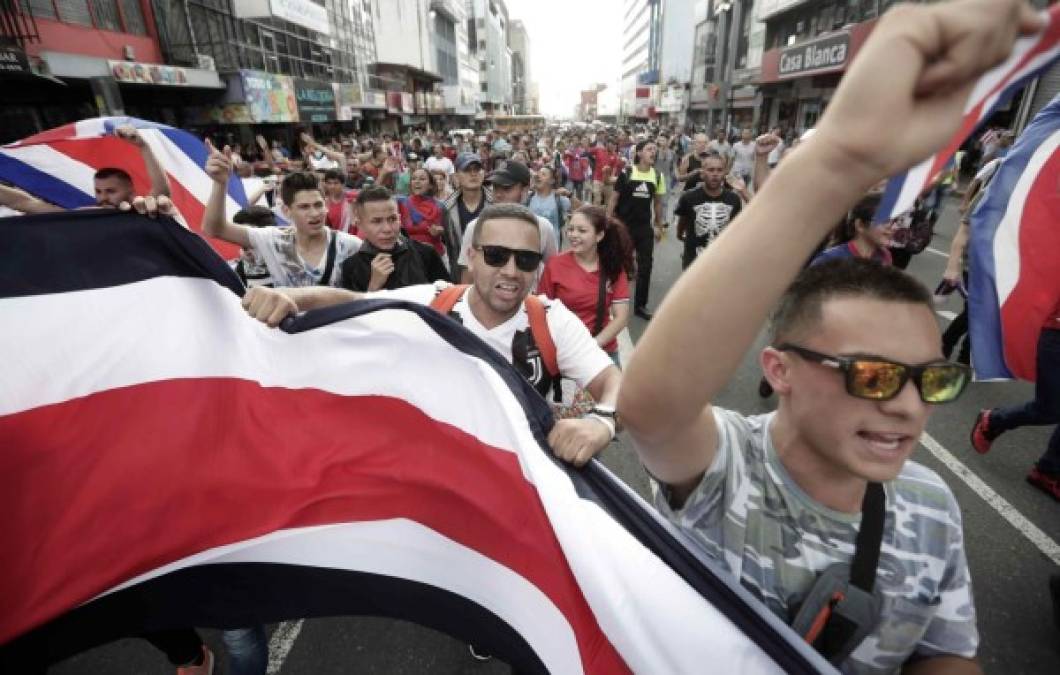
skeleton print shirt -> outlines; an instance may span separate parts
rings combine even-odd
[[[691,258],[699,254],[709,243],[715,239],[741,210],[742,204],[740,197],[726,188],[719,196],[708,195],[701,185],[697,187],[682,194],[674,211],[678,217],[686,216],[693,219],[692,226],[685,239],[686,257]]]

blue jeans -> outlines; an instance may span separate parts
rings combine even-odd
[[[990,418],[990,430],[994,433],[1000,433],[1023,426],[1046,425],[1060,425],[1060,329],[1043,329],[1040,334],[1037,347],[1035,396],[1034,400],[1015,406],[992,410]],[[1051,435],[1046,451],[1037,462],[1038,470],[1048,474],[1060,474],[1060,427],[1056,427]]]
[[[231,675],[265,675],[268,664],[268,642],[264,627],[260,624],[252,627],[227,630],[222,631],[222,640],[228,654],[229,664],[227,672]]]

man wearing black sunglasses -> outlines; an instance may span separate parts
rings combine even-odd
[[[828,230],[876,183],[922,161],[956,134],[969,92],[980,75],[1009,56],[1016,37],[1040,31],[1044,24],[1027,4],[1013,0],[966,0],[896,7],[883,16],[841,82],[814,136],[783,162],[733,224],[680,277],[640,341],[624,373],[618,411],[655,486],[657,508],[783,620],[798,624],[808,605],[830,633],[835,615],[861,621],[836,660],[844,673],[978,673],[976,616],[964,547],[961,514],[953,494],[936,473],[909,460],[935,405],[955,400],[967,382],[967,370],[943,360],[931,292],[900,271],[863,260],[837,260],[799,271]],[[774,306],[770,345],[758,359],[779,400],[776,413],[749,417],[714,406]],[[858,595],[812,593],[847,580],[863,591]],[[902,120],[901,143],[877,132]],[[817,620],[803,635],[824,652],[830,646],[817,643]],[[844,615],[847,597],[860,598]]]
[[[494,204],[484,209],[473,232],[468,257],[470,284],[447,313],[509,360],[543,396],[553,388],[554,376],[546,366],[542,336],[533,333],[526,300],[536,287],[541,260],[538,218],[527,207],[514,204]],[[561,303],[539,296],[538,301],[543,305],[548,332],[555,347],[558,376],[569,378],[590,392],[598,408],[587,418],[559,420],[548,437],[555,456],[580,466],[609,444],[615,434],[614,408],[621,376],[608,355],[599,347],[581,320]],[[425,284],[367,294],[327,287],[250,290],[242,301],[249,314],[271,326],[277,326],[283,318],[292,313],[367,297],[409,300],[430,305],[448,284]]]

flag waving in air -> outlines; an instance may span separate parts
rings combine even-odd
[[[969,334],[972,341],[973,365],[978,379],[1035,379],[1036,348],[1040,331],[1047,322],[1056,321],[1060,300],[1060,149],[1060,100],[1060,95],[1037,114],[1004,158],[970,219],[969,270]]]
[[[187,131],[131,117],[104,117],[83,120],[52,129],[0,148],[0,179],[20,188],[41,199],[68,209],[95,205],[93,176],[97,170],[107,167],[123,169],[132,177],[136,195],[147,195],[151,184],[143,159],[135,146],[115,136],[115,129],[128,125],[137,129],[167,175],[173,202],[193,230],[199,231],[213,183],[204,170],[208,152],[203,142]],[[234,176],[229,181],[226,211],[230,220],[248,202],[240,178]],[[239,248],[223,241],[211,239],[210,243],[226,258],[236,258]]]
[[[1002,63],[988,71],[982,76],[970,94],[958,132],[949,143],[933,155],[905,172],[891,178],[888,182],[875,217],[874,222],[885,222],[899,216],[912,208],[916,199],[934,182],[962,144],[997,108],[1005,103],[1032,78],[1047,68],[1060,57],[1060,5],[1054,4],[1042,14],[1047,26],[1038,34],[1018,39],[1009,57]]]
[[[105,210],[11,218],[0,229],[0,247],[13,253],[0,269],[0,321],[20,330],[0,332],[0,350],[8,361],[0,392],[0,509],[5,515],[5,545],[0,553],[0,671],[15,672],[30,658],[54,660],[122,636],[193,626],[236,627],[297,617],[367,613],[413,620],[482,646],[524,673],[701,673],[705,663],[725,673],[832,672],[830,666],[730,577],[715,573],[703,554],[597,462],[578,472],[556,462],[544,443],[553,420],[546,404],[505,359],[460,325],[423,305],[366,299],[302,314],[277,331],[247,317],[240,304],[238,279],[201,239],[172,222]],[[47,266],[31,252],[49,250]]]

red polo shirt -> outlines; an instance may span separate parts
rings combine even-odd
[[[587,329],[591,332],[595,325],[599,292],[599,271],[587,272],[577,262],[572,251],[568,251],[551,257],[546,264],[538,287],[537,292],[550,298],[559,300],[583,321]],[[612,304],[629,302],[630,298],[628,282],[624,272],[619,274],[616,282],[607,282],[605,294],[605,307],[610,310]],[[618,347],[616,338],[603,347],[608,354],[617,351]],[[611,322],[610,312],[605,310],[603,328]]]

